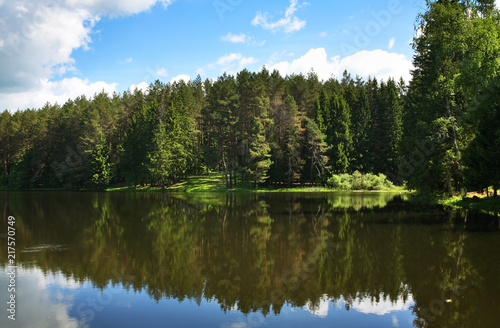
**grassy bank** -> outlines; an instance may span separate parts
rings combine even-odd
[[[406,190],[400,187],[396,187],[392,184],[379,186],[379,190],[373,190],[376,183],[357,184],[352,181],[348,181],[350,188],[345,188],[346,182],[337,186],[330,185],[326,186],[295,185],[291,187],[284,185],[274,185],[266,187],[261,186],[257,188],[250,182],[246,183],[238,182],[236,188],[227,188],[225,182],[224,174],[210,174],[212,175],[191,176],[186,179],[165,188],[148,186],[129,186],[123,183],[119,185],[112,186],[104,190],[108,192],[173,192],[184,193],[207,192],[260,192],[264,193],[271,192],[323,192],[344,191],[363,192],[361,191],[378,192],[401,192]],[[86,188],[75,189],[53,188],[12,189],[6,188],[0,188],[0,191],[100,191]]]
[[[224,176],[219,174],[213,174],[215,175],[203,176],[192,176],[169,187],[164,188],[156,187],[118,187],[105,189],[108,191],[136,191],[159,192],[179,192],[183,193],[206,192],[294,192],[298,191],[307,192],[317,192],[332,191],[332,189],[324,187],[311,187],[307,186],[301,187],[295,187],[289,188],[277,186],[254,188],[253,183],[237,183],[236,188],[227,188],[225,182]]]
[[[463,198],[459,196],[456,196],[451,198],[445,199],[440,201],[440,204],[447,206],[464,208],[469,209],[476,210],[480,210],[491,213],[500,213],[500,197],[481,197]]]
[[[458,208],[462,208],[472,210],[478,210],[490,213],[500,213],[500,197],[487,197],[484,195],[479,195],[470,193],[467,197],[458,196],[448,197],[432,195],[414,195],[409,199],[414,202],[435,204],[439,204],[444,206]]]
[[[238,182],[236,188],[227,188],[225,182],[224,176],[221,174],[213,174],[215,175],[201,176],[192,176],[167,188],[153,187],[117,187],[105,189],[107,191],[135,191],[158,192],[179,192],[183,193],[204,192],[321,192],[344,191],[343,189],[332,188],[320,186],[302,186],[298,185],[291,187],[283,185],[255,188],[253,183],[244,183]],[[404,190],[400,188],[388,188],[385,190],[379,190],[375,192],[399,192]]]

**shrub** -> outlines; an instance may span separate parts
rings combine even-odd
[[[338,190],[381,190],[394,189],[395,187],[392,182],[388,180],[386,176],[382,174],[375,175],[371,173],[365,174],[355,171],[352,175],[348,174],[339,174],[341,175],[333,174],[327,181],[327,186],[333,189]]]

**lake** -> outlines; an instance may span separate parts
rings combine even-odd
[[[497,327],[500,320],[500,220],[496,216],[410,203],[400,193],[261,193],[205,194],[36,192],[0,192],[2,216],[0,223],[0,267],[1,327],[211,327],[232,328],[255,327]],[[9,301],[15,294],[15,316],[9,319]],[[15,247],[7,248],[8,236],[15,239]],[[15,291],[8,290],[13,282]]]

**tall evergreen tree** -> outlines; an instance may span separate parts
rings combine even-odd
[[[381,118],[380,122],[381,148],[379,160],[381,161],[380,166],[382,172],[396,172],[399,163],[399,159],[401,156],[402,128],[403,107],[400,99],[398,87],[393,79],[389,79],[387,83],[381,83],[380,90],[380,108],[382,109],[380,113]]]
[[[149,172],[148,168],[149,160],[148,156],[153,146],[153,142],[154,132],[158,125],[158,107],[156,101],[153,101],[150,106],[143,102],[140,107],[140,110],[132,116],[129,127],[127,131],[123,145],[122,155],[120,160],[121,168],[121,173],[125,178],[127,182],[134,185],[139,184],[145,185],[148,182]]]
[[[299,111],[294,99],[291,95],[286,94],[280,106],[278,106],[273,114],[274,120],[274,140],[272,152],[272,159],[273,163],[271,167],[272,182],[286,182],[288,186],[300,180],[304,161],[301,156],[301,149],[300,145],[301,135],[301,120],[299,116]]]
[[[332,147],[330,158],[333,171],[337,173],[345,173],[349,172],[350,166],[350,157],[352,145],[352,139],[350,130],[351,126],[351,118],[349,106],[341,95],[333,94],[330,100],[330,110],[331,120],[329,124],[329,132],[327,128],[327,137],[330,136],[330,144]]]
[[[224,174],[226,182],[226,187],[233,188],[236,178],[235,173],[237,169],[238,159],[238,149],[236,129],[237,120],[238,98],[235,78],[224,73],[211,87],[207,104],[207,108],[205,117],[204,132],[207,138],[206,149],[206,154],[213,154],[207,159],[213,168],[220,168]]]
[[[373,171],[373,155],[370,148],[372,127],[371,110],[370,112],[369,100],[363,85],[358,85],[359,95],[356,104],[352,107],[351,107],[352,121],[351,127],[353,139],[353,157],[352,169],[368,173]]]
[[[464,140],[460,129],[461,119],[464,112],[463,94],[455,87],[456,77],[460,75],[460,67],[465,54],[464,49],[464,37],[467,33],[467,22],[469,18],[470,7],[460,1],[439,1],[435,2],[427,1],[428,11],[420,17],[419,28],[421,32],[414,40],[415,49],[413,78],[409,87],[407,115],[405,117],[405,145],[407,157],[415,153],[417,148],[416,143],[426,142],[432,145],[433,151],[429,151],[425,159],[406,159],[406,170],[399,169],[400,175],[408,179],[410,186],[423,190],[451,193],[458,190],[462,187],[462,169],[461,152]]]
[[[327,155],[329,148],[326,142],[326,136],[321,131],[315,121],[305,117],[305,129],[303,145],[304,149],[302,153],[305,158],[304,173],[302,176],[303,180],[307,179],[307,181],[311,184],[323,182],[330,169],[328,165],[329,159]]]

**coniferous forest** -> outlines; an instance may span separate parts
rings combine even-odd
[[[283,77],[276,71],[271,72],[264,68],[259,72],[241,71],[235,75],[224,74],[215,80],[197,78],[188,82],[164,83],[156,80],[145,93],[139,90],[110,95],[102,92],[89,99],[83,96],[60,105],[47,103],[43,108],[11,112],[6,110],[0,114],[0,159],[2,166],[1,187],[11,189],[39,188],[104,189],[112,185],[148,185],[166,187],[189,176],[221,172],[229,189],[242,184],[257,186],[271,185],[324,184],[332,174],[361,172],[385,175],[394,183],[424,192],[452,194],[464,190],[480,190],[492,186],[496,190],[500,184],[500,16],[492,0],[474,1],[427,1],[427,10],[417,18],[412,81],[364,79],[346,73],[321,82],[315,72]]]

